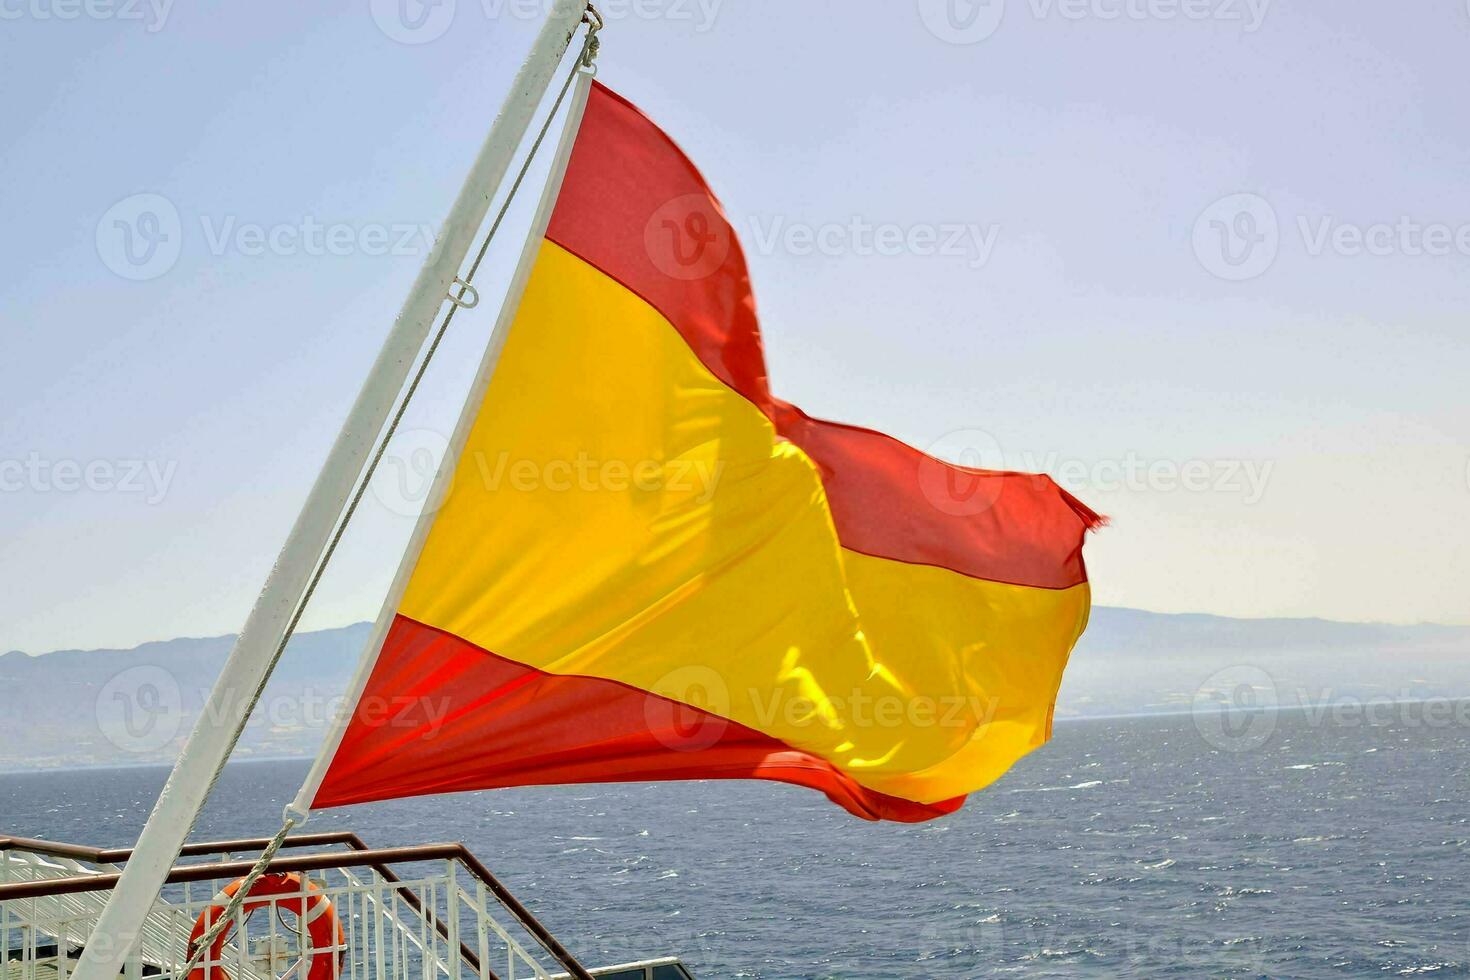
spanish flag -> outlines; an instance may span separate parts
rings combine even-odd
[[[593,84],[531,273],[493,372],[462,433],[452,487],[434,513],[336,743],[311,805],[318,807],[497,787],[626,781],[756,778],[808,786],[867,820],[921,821],[951,812],[1048,738],[1062,670],[1090,612],[1081,543],[1100,518],[1046,477],[954,467],[874,431],[814,419],[770,392],[746,261],[729,221],[695,167],[660,129],[619,95]]]

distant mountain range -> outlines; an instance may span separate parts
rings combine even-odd
[[[1115,608],[1098,608],[1069,668],[1057,709],[1058,719],[1180,711],[1237,699],[1244,685],[1253,701],[1289,707],[1470,697],[1470,627],[1372,625],[1310,620],[1244,620],[1204,615],[1170,615]],[[170,762],[197,716],[234,639],[228,636],[149,643],[130,650],[61,651],[36,657],[17,652],[0,656],[0,770]],[[362,624],[300,635],[292,642],[241,742],[237,757],[278,757],[314,755],[329,714],[336,709],[371,629]]]
[[[1197,614],[1168,615],[1118,608],[1097,608],[1069,667],[1058,703],[1057,718],[1198,710],[1212,704],[1317,709],[1327,706],[1470,697],[1470,626],[1357,624],[1313,619],[1239,619]],[[1254,689],[1251,698],[1237,698],[1241,685]]]

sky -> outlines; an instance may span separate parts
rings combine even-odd
[[[1087,549],[1096,602],[1161,611],[1470,624],[1470,319],[1470,127],[1464,95],[1470,12],[1460,1],[1393,6],[1367,0],[903,0],[866,4],[788,0],[609,0],[599,76],[658,120],[702,166],[748,249],[775,390],[814,414],[873,427],[960,462],[1049,472],[1113,522]],[[537,28],[543,0],[323,0],[310,4],[129,0],[0,0],[0,338],[0,651],[109,647],[238,630]],[[457,325],[304,625],[333,626],[374,617],[409,532],[421,490],[494,318],[492,302]],[[528,217],[518,207],[483,273],[486,296],[502,281]]]

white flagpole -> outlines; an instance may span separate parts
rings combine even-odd
[[[548,179],[493,332],[411,538],[344,701],[344,706],[327,736],[316,761],[290,809],[296,813],[308,813],[370,677],[438,512],[453,485],[456,467],[476,421],[510,329],[516,317],[555,208],[586,107],[594,73],[583,69],[575,82],[564,127]]]
[[[77,980],[115,980],[138,940],[140,930],[222,767],[273,664],[273,659],[316,566],[439,311],[445,301],[515,155],[587,9],[587,0],[557,0],[510,90],[432,250],[370,372],[260,594],[88,942],[74,974]]]

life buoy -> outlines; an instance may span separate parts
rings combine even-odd
[[[270,904],[294,913],[305,924],[311,947],[310,959],[305,974],[305,980],[337,980],[346,951],[344,933],[331,902],[316,884],[293,873],[266,874],[258,879],[245,898],[241,909],[247,913]],[[212,903],[196,920],[189,939],[189,954],[192,958],[203,935],[217,920],[243,884],[243,878],[228,885],[215,896]],[[233,980],[220,959],[231,930],[227,927],[217,938],[202,964],[190,972],[189,980]]]

